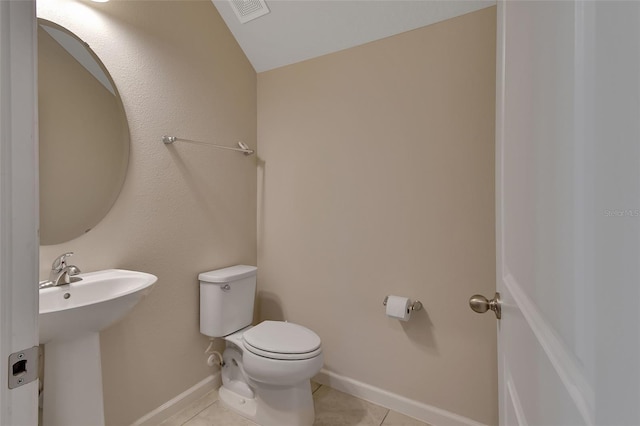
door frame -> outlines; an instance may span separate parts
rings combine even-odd
[[[35,0],[0,1],[0,357],[3,361],[0,366],[0,425],[36,425],[38,421],[38,380],[13,389],[8,389],[9,367],[9,355],[38,345],[38,287],[39,255],[38,148],[37,103],[37,52],[36,9]],[[38,361],[28,360],[26,368],[38,368]]]

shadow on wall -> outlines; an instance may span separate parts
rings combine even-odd
[[[437,355],[439,354],[433,330],[434,327],[425,306],[423,309],[412,313],[410,320],[406,322],[402,321],[397,321],[390,318],[388,320],[399,322],[404,332],[410,341],[416,346],[421,348],[425,351],[432,354]]]
[[[256,310],[255,314],[258,322],[266,320],[281,321],[285,321],[281,300],[276,294],[265,291],[258,291],[257,298]]]
[[[257,216],[258,220],[257,227],[257,249],[258,251],[262,250],[262,242],[264,239],[262,234],[265,228],[264,220],[265,216],[265,208],[264,204],[265,200],[266,166],[266,162],[256,154],[257,174]]]
[[[177,169],[180,173],[184,181],[187,186],[195,196],[193,199],[197,201],[203,211],[207,213],[208,217],[216,217],[216,213],[215,206],[212,206],[209,200],[211,198],[206,195],[208,193],[207,189],[202,187],[202,183],[200,183],[190,167],[186,164],[184,160],[173,145],[168,145],[167,149]]]

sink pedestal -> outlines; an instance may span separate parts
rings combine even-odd
[[[54,340],[45,344],[45,359],[43,413],[43,426],[104,426],[104,414],[99,332],[91,332],[79,336],[71,340]]]
[[[157,280],[156,276],[141,272],[113,269],[77,275],[82,280],[59,286],[41,289],[39,295],[39,326],[40,342],[45,344],[45,362],[43,408],[43,426],[104,426],[104,415],[99,332],[122,318],[146,295]]]

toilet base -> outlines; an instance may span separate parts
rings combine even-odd
[[[232,391],[223,386],[219,390],[219,396],[224,405],[231,410],[250,420],[255,421],[256,415],[256,408],[257,404],[255,398],[247,398]]]
[[[262,426],[312,426],[315,418],[315,414],[310,382],[308,380],[297,385],[284,387],[272,386],[260,383],[252,383],[255,387],[255,398],[251,399],[238,394],[222,386],[219,391],[220,399],[227,408]]]

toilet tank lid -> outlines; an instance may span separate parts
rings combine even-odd
[[[229,267],[201,273],[199,275],[199,280],[203,282],[214,283],[225,283],[242,279],[247,277],[256,275],[257,267],[246,265],[237,265]]]

